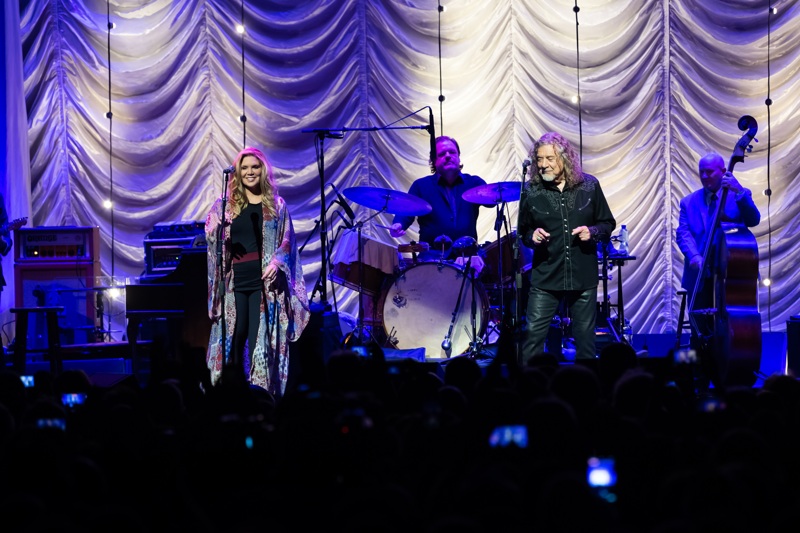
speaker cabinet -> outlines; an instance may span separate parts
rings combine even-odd
[[[64,311],[59,317],[59,335],[62,344],[83,344],[95,341],[96,326],[101,323],[98,317],[95,299],[99,292],[94,290],[96,277],[100,276],[100,266],[99,262],[59,263],[39,262],[41,263],[18,263],[14,265],[16,306],[21,307],[54,306],[64,306]],[[36,313],[31,315],[27,338],[29,350],[38,350],[47,348],[46,336],[47,332],[44,314]]]

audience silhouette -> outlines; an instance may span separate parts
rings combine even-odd
[[[543,352],[521,368],[504,348],[490,361],[458,356],[443,364],[386,359],[379,349],[364,355],[345,348],[328,356],[323,373],[296,376],[283,398],[237,380],[223,380],[212,388],[202,369],[176,367],[142,385],[133,380],[102,387],[83,371],[37,372],[29,388],[11,368],[0,369],[0,510],[6,531],[123,531],[291,532],[296,531],[399,532],[578,531],[670,533],[680,531],[788,531],[795,526],[792,510],[799,503],[800,385],[792,375],[769,376],[759,387],[695,390],[678,365],[657,372],[642,364],[628,344],[610,344],[589,364],[563,362]],[[602,488],[588,482],[587,462],[590,457],[611,458],[616,468],[616,483]]]

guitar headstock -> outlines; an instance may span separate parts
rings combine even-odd
[[[10,221],[6,223],[5,227],[9,231],[13,231],[22,227],[27,224],[28,218],[26,217],[21,217]]]

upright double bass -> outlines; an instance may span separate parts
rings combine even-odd
[[[725,207],[729,189],[723,188],[708,236],[703,256],[703,265],[711,269],[711,277],[699,275],[690,299],[690,320],[700,339],[708,376],[717,388],[734,385],[751,386],[755,383],[760,366],[762,347],[761,317],[758,305],[758,247],[755,235],[743,224],[724,221]],[[735,165],[744,161],[745,154],[752,150],[751,143],[755,137],[758,127],[757,122],[752,116],[744,115],[738,121],[739,130],[746,131],[735,146],[727,168],[728,172],[733,172]],[[703,283],[713,282],[713,308],[708,310],[696,310],[693,304]],[[697,316],[701,314],[713,316],[710,330],[703,331],[699,326]]]

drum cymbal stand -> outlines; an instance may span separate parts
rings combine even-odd
[[[452,335],[454,327],[461,305],[463,292],[467,277],[467,272],[469,271],[472,257],[470,256],[465,266],[465,270],[452,316],[448,331],[443,340],[441,346],[448,358],[450,358],[452,346],[451,342],[452,340]]]
[[[503,260],[504,252],[501,240],[501,228],[505,225],[506,217],[505,219],[504,209],[506,202],[501,199],[495,202],[496,212],[496,219],[494,227],[496,233],[498,248],[498,267],[497,278],[499,287],[500,299],[500,308],[502,313],[502,317],[506,316],[504,279],[503,275],[504,271],[503,266]],[[509,235],[508,229],[506,226],[506,235]]]
[[[490,357],[482,351],[482,340],[478,337],[477,330],[477,300],[475,290],[475,273],[471,266],[472,256],[470,256],[465,265],[460,290],[452,316],[448,331],[442,343],[442,348],[446,353],[448,358],[450,358],[452,333],[461,305],[464,288],[468,275],[471,281],[471,292],[472,298],[470,316],[471,333],[467,332],[471,339],[469,349],[464,353],[458,356],[475,358],[482,357]]]
[[[468,351],[463,356],[474,358],[490,358],[491,356],[482,350],[483,340],[477,335],[477,301],[475,289],[476,277],[474,269],[470,268],[471,256],[466,265],[466,269],[464,274],[465,280],[468,275],[471,280],[471,292],[472,296],[470,316],[471,334],[470,336],[471,340]]]
[[[376,212],[365,220],[356,222],[348,227],[348,231],[356,230],[358,242],[359,287],[358,292],[358,317],[356,326],[354,330],[344,337],[343,347],[351,348],[357,346],[364,346],[369,343],[377,344],[376,340],[373,336],[371,330],[365,333],[364,318],[363,293],[364,277],[363,251],[362,230],[364,224],[373,218],[384,212],[385,208]],[[368,335],[369,339],[365,340]]]

